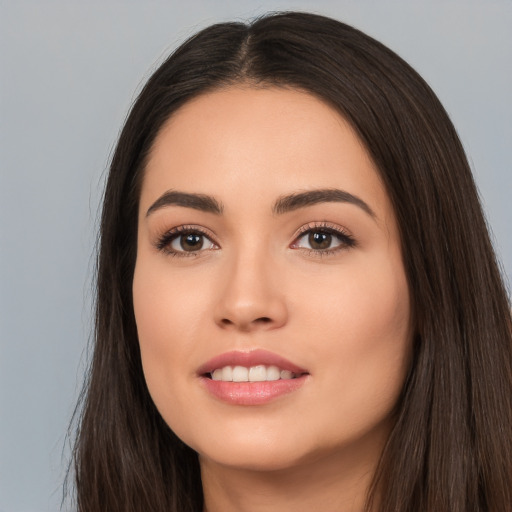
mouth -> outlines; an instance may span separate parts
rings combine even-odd
[[[297,390],[308,380],[309,372],[276,354],[262,350],[254,350],[247,352],[236,351],[223,354],[212,359],[199,368],[198,374],[206,390],[217,399],[232,405],[261,405]]]
[[[216,369],[208,374],[212,380],[227,382],[259,382],[285,380],[295,379],[303,373],[295,373],[289,370],[279,368],[278,366],[273,365],[267,366],[262,364],[250,367],[238,366],[226,366]]]

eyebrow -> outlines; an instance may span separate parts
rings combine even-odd
[[[328,202],[337,202],[353,204],[361,209],[373,218],[376,218],[375,214],[368,204],[360,198],[348,192],[337,189],[320,189],[281,196],[275,203],[272,209],[273,214],[284,214],[302,208],[312,206],[316,204]],[[146,216],[148,216],[155,211],[168,206],[177,206],[195,209],[209,213],[213,213],[219,215],[223,214],[223,205],[213,197],[205,194],[189,193],[171,190],[166,192],[151,205],[147,211]]]
[[[280,197],[276,202],[273,208],[274,214],[282,214],[302,208],[325,202],[339,202],[352,204],[360,208],[374,219],[375,214],[368,204],[360,198],[343,190],[335,189],[320,189],[292,194]]]
[[[169,206],[179,206],[198,210],[209,213],[213,213],[219,215],[223,213],[223,205],[211,196],[203,194],[188,193],[171,190],[166,192],[151,205],[147,211],[146,217],[157,210]]]

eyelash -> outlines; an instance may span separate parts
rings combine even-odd
[[[155,247],[159,250],[171,256],[182,257],[197,257],[202,252],[206,250],[214,250],[212,249],[201,249],[197,251],[178,251],[171,248],[171,244],[178,238],[185,235],[197,235],[205,238],[218,248],[218,245],[212,240],[212,236],[200,227],[191,225],[184,225],[173,228],[162,235],[156,242]]]
[[[314,256],[323,257],[333,255],[341,251],[355,247],[357,244],[356,239],[344,229],[326,222],[314,222],[306,225],[301,228],[296,236],[294,241],[291,245],[292,249],[294,247],[299,250],[305,251]],[[318,249],[297,247],[299,240],[313,233],[318,233],[330,235],[337,239],[341,243],[337,246],[322,250]]]
[[[353,236],[343,229],[326,222],[314,222],[301,227],[290,247],[299,250],[304,251],[312,255],[322,257],[329,256],[344,250],[352,248],[356,246],[356,241]],[[180,251],[171,248],[171,244],[180,237],[186,235],[195,235],[203,237],[217,248],[220,246],[213,241],[212,236],[199,226],[189,225],[183,225],[171,229],[158,238],[155,244],[155,248],[171,256],[182,257],[196,257],[205,251],[212,250],[216,250],[214,248],[202,249],[195,251]],[[300,240],[306,236],[314,233],[319,233],[333,236],[341,243],[333,248],[323,249],[318,249],[299,247],[297,245]]]

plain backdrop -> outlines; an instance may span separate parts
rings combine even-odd
[[[61,488],[69,453],[65,435],[86,367],[91,325],[91,288],[97,216],[106,167],[119,130],[130,105],[142,83],[169,52],[192,33],[213,22],[235,19],[246,20],[270,10],[299,9],[330,15],[362,29],[391,47],[417,69],[436,91],[454,121],[469,156],[505,273],[512,278],[512,171],[512,1],[416,0],[261,1],[235,0],[142,1],[0,0],[0,220],[0,512],[43,512],[59,510],[62,494]]]

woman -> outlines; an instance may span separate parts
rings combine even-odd
[[[357,30],[327,18],[303,13],[285,13],[264,17],[249,25],[226,23],[207,28],[182,45],[148,80],[125,123],[113,159],[104,199],[99,250],[96,343],[75,451],[77,498],[79,511],[322,510],[350,511],[503,512],[512,504],[512,328],[508,303],[466,158],[454,129],[440,103],[424,81],[393,52]]]

